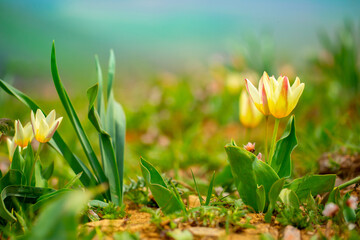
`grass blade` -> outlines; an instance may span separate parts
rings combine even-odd
[[[107,179],[101,166],[94,152],[79,120],[79,119],[65,90],[59,76],[58,71],[56,60],[55,44],[53,41],[51,56],[51,70],[54,84],[60,99],[64,107],[78,137],[85,153],[94,172],[99,182],[102,183],[107,182]]]
[[[205,203],[206,206],[209,205],[210,202],[213,189],[214,182],[215,176],[215,172],[214,170],[212,177],[212,178],[209,185],[207,196]]]
[[[195,188],[197,192],[199,199],[201,205],[203,205],[203,200],[199,191],[195,177],[193,173],[192,169],[190,169],[192,174],[193,179],[195,186]]]

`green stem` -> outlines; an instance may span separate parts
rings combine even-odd
[[[269,161],[268,160],[268,122],[269,116],[265,116],[265,154],[264,159],[265,157],[265,162]]]
[[[35,167],[36,162],[38,159],[41,151],[42,143],[39,143],[39,144],[34,160],[30,174],[29,182],[29,186],[31,186],[31,182]]]
[[[272,157],[274,153],[275,144],[277,136],[278,129],[280,120],[281,119],[275,118],[275,122],[273,134],[272,139],[270,151],[270,153],[268,157],[269,166],[270,164],[271,166]]]
[[[353,184],[360,182],[360,176],[359,176],[351,180],[349,180],[349,181],[342,184],[337,187],[340,191],[341,190]]]

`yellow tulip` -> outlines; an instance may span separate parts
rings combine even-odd
[[[243,83],[241,80],[241,75],[238,73],[234,72],[227,74],[226,83],[226,87],[230,93],[231,94],[237,94],[239,93]]]
[[[40,109],[38,109],[35,116],[33,110],[31,113],[31,121],[33,129],[33,132],[37,141],[41,143],[44,143],[49,142],[56,130],[59,126],[62,120],[62,117],[56,119],[56,114],[55,110],[52,110],[46,118]]]
[[[19,120],[15,120],[15,128],[14,143],[23,148],[27,147],[30,142],[32,141],[33,137],[33,133],[32,128],[30,123],[27,123],[24,128]]]
[[[287,76],[280,76],[277,81],[274,77],[269,77],[269,81],[264,81],[264,85],[267,96],[267,99],[270,113],[276,118],[282,118],[288,116],[292,112],[296,105],[304,89],[305,85],[304,83],[300,83],[300,80],[297,76],[295,81],[291,87]]]
[[[13,157],[15,151],[17,146],[14,141],[9,138],[7,138],[7,143],[9,158],[10,162],[12,161]]]
[[[239,117],[240,121],[245,127],[249,128],[253,128],[257,126],[260,122],[262,118],[262,113],[257,110],[254,104],[250,98],[249,98],[247,93],[244,89],[240,95],[239,104]]]
[[[266,116],[270,114],[268,102],[267,93],[265,90],[264,86],[264,82],[268,82],[269,81],[269,77],[267,73],[265,72],[264,72],[259,82],[259,85],[257,90],[252,83],[247,79],[245,79],[245,81],[246,87],[250,97],[258,110]]]

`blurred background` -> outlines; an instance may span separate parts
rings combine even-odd
[[[213,169],[220,170],[227,164],[223,146],[233,138],[240,144],[256,141],[259,151],[263,151],[264,121],[245,138],[245,128],[240,124],[238,101],[244,78],[248,78],[256,85],[264,70],[271,75],[288,75],[291,82],[298,76],[307,85],[295,112],[297,119],[299,146],[293,155],[295,161],[294,176],[321,171],[321,161],[325,158],[331,169],[340,170],[344,156],[356,156],[359,151],[360,61],[359,47],[360,41],[359,1],[352,0],[340,1],[264,1],[166,1],[162,0],[104,1],[47,1],[43,0],[21,1],[0,1],[0,77],[14,85],[35,99],[48,111],[55,108],[61,115],[65,115],[52,83],[50,69],[51,42],[55,39],[60,75],[95,147],[97,143],[97,134],[86,119],[87,109],[86,89],[96,82],[96,73],[94,55],[98,54],[105,73],[110,49],[114,50],[117,63],[115,83],[117,100],[121,102],[126,112],[128,125],[126,159],[127,177],[133,177],[139,173],[138,160],[141,154],[165,171],[182,175],[175,169],[193,167],[199,176]],[[30,111],[2,91],[0,95],[1,118],[30,120]],[[78,142],[69,122],[66,118],[59,131],[68,142]],[[67,165],[59,159],[57,175],[69,178],[72,174]],[[6,145],[1,143],[3,150],[2,163],[6,165],[7,160]],[[48,154],[55,158],[60,158],[49,149]],[[81,147],[79,143],[73,145],[74,151]],[[287,120],[283,120],[281,124],[283,130]]]

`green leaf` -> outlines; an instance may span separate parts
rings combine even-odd
[[[259,211],[259,208],[257,204],[257,186],[263,185],[265,192],[267,200],[266,201],[266,206],[268,203],[268,194],[273,183],[279,179],[277,175],[271,167],[265,163],[257,159],[257,157],[253,154],[240,147],[234,146],[234,144],[227,144],[225,148],[234,178],[237,189],[244,203],[252,207],[255,211]]]
[[[64,187],[65,188],[71,188],[75,183],[75,182],[81,178],[82,172],[78,174],[71,179]]]
[[[24,171],[24,176],[26,184],[26,185],[30,186],[34,186],[36,185],[35,178],[35,174],[32,175],[31,183],[29,183],[29,180],[34,162],[34,153],[31,145],[29,144],[27,148],[24,151],[25,164]]]
[[[21,198],[23,203],[35,203],[38,198],[42,195],[55,190],[48,188],[39,188],[35,187],[14,185],[10,185],[1,190],[0,212],[0,217],[10,222],[12,222],[16,221],[16,219],[10,212],[6,207],[5,203],[5,199],[9,197],[14,197]]]
[[[106,183],[107,179],[93,149],[90,144],[89,140],[86,135],[77,115],[75,110],[63,85],[60,79],[58,72],[57,64],[56,61],[55,44],[53,41],[51,56],[51,71],[53,79],[54,84],[59,97],[61,101],[77,135],[83,148],[85,154],[88,159],[97,179],[101,183]]]
[[[282,202],[285,206],[290,206],[297,209],[298,208],[300,207],[300,203],[298,198],[295,192],[289,189],[283,188],[285,189],[282,189],[279,196]]]
[[[24,238],[29,240],[34,239],[40,240],[55,239],[78,239],[78,232],[79,220],[81,211],[85,208],[87,203],[92,196],[91,192],[85,191],[71,191],[61,196],[48,204],[42,209],[40,214],[31,230],[25,234]]]
[[[290,177],[292,168],[291,165],[291,153],[297,145],[297,140],[295,130],[295,118],[293,114],[289,120],[287,124],[286,128],[281,138],[277,141],[271,163],[271,167],[273,168],[280,178],[286,177]]]
[[[117,205],[121,205],[122,201],[122,189],[120,183],[120,177],[121,177],[118,173],[118,167],[114,150],[110,135],[104,130],[100,121],[100,118],[95,110],[94,104],[96,99],[97,93],[97,84],[88,90],[89,106],[88,118],[98,132],[100,137],[100,141],[102,149],[102,161],[104,165],[104,171],[108,179],[109,183],[110,192],[111,200]]]
[[[316,175],[304,176],[306,177],[296,179],[289,184],[285,186],[285,187],[290,189],[295,192],[301,202],[302,199],[305,199],[308,195],[310,193],[314,196],[324,193],[332,191],[334,187],[336,176],[337,175],[331,174],[327,175]]]
[[[53,173],[54,169],[54,161],[52,161],[46,168],[42,170],[41,174],[44,179],[49,180]]]
[[[259,186],[258,186],[256,190],[257,196],[257,205],[259,209],[259,212],[263,212],[265,208],[266,200],[266,196],[265,191],[263,185]]]
[[[284,186],[285,180],[286,179],[282,178],[278,180],[277,180],[272,186],[269,193],[269,207],[267,212],[265,216],[265,220],[266,222],[270,222],[273,211],[275,208],[276,202],[279,197],[279,195]]]
[[[109,102],[110,96],[112,93],[112,89],[113,81],[115,73],[115,65],[116,67],[115,61],[115,57],[114,52],[111,48],[110,53],[109,63],[108,72],[107,90],[107,99]]]
[[[10,185],[20,185],[22,184],[23,176],[22,172],[21,172],[18,170],[10,169],[0,180],[0,191],[6,187]]]
[[[18,170],[22,172],[24,168],[24,160],[20,153],[20,147],[16,147],[10,167],[10,169]]]
[[[44,194],[37,199],[36,203],[34,203],[31,207],[32,211],[35,212],[41,208],[43,206],[49,202],[57,198],[58,198],[67,193],[75,190],[64,188],[55,191]]]
[[[210,202],[213,189],[215,176],[215,172],[214,170],[209,186],[207,196],[205,203],[205,206],[208,206]]]
[[[203,199],[198,188],[198,186],[194,175],[192,170],[190,168],[192,175],[192,176],[194,183],[196,191],[197,192],[200,204],[203,205]]]
[[[42,171],[42,167],[40,161],[37,161],[35,164],[34,174],[35,176],[35,182],[36,182],[35,186],[38,187],[48,187],[48,184],[46,179],[44,179],[41,173]]]
[[[143,176],[145,180],[147,185],[150,189],[152,194],[158,205],[162,210],[166,214],[171,214],[177,212],[182,211],[185,207],[182,201],[178,199],[174,192],[170,190],[166,184],[158,171],[148,162],[142,158],[140,160],[140,164]]]
[[[253,163],[255,160],[256,156],[246,151],[244,151],[240,148],[233,145],[234,144],[230,144],[225,146],[225,148],[234,178],[235,184],[240,196],[245,204],[250,206],[256,211],[258,211],[257,200],[256,202],[257,196],[256,192],[257,186],[256,179],[253,168]]]
[[[347,205],[347,201],[350,197],[351,196],[349,192],[345,194],[343,202],[343,212],[344,218],[347,223],[352,222],[356,222],[356,214],[355,210],[351,208]]]
[[[52,140],[49,143],[51,146],[61,154],[62,154],[65,159],[69,164],[73,171],[77,174],[80,172],[85,172],[82,176],[81,180],[84,186],[96,186],[97,182],[93,175],[80,159],[73,153],[61,137],[57,131],[56,131],[53,136]],[[21,102],[30,108],[34,113],[37,109],[41,109],[33,100],[23,93],[0,79],[0,87],[6,92],[10,95],[15,97]]]

